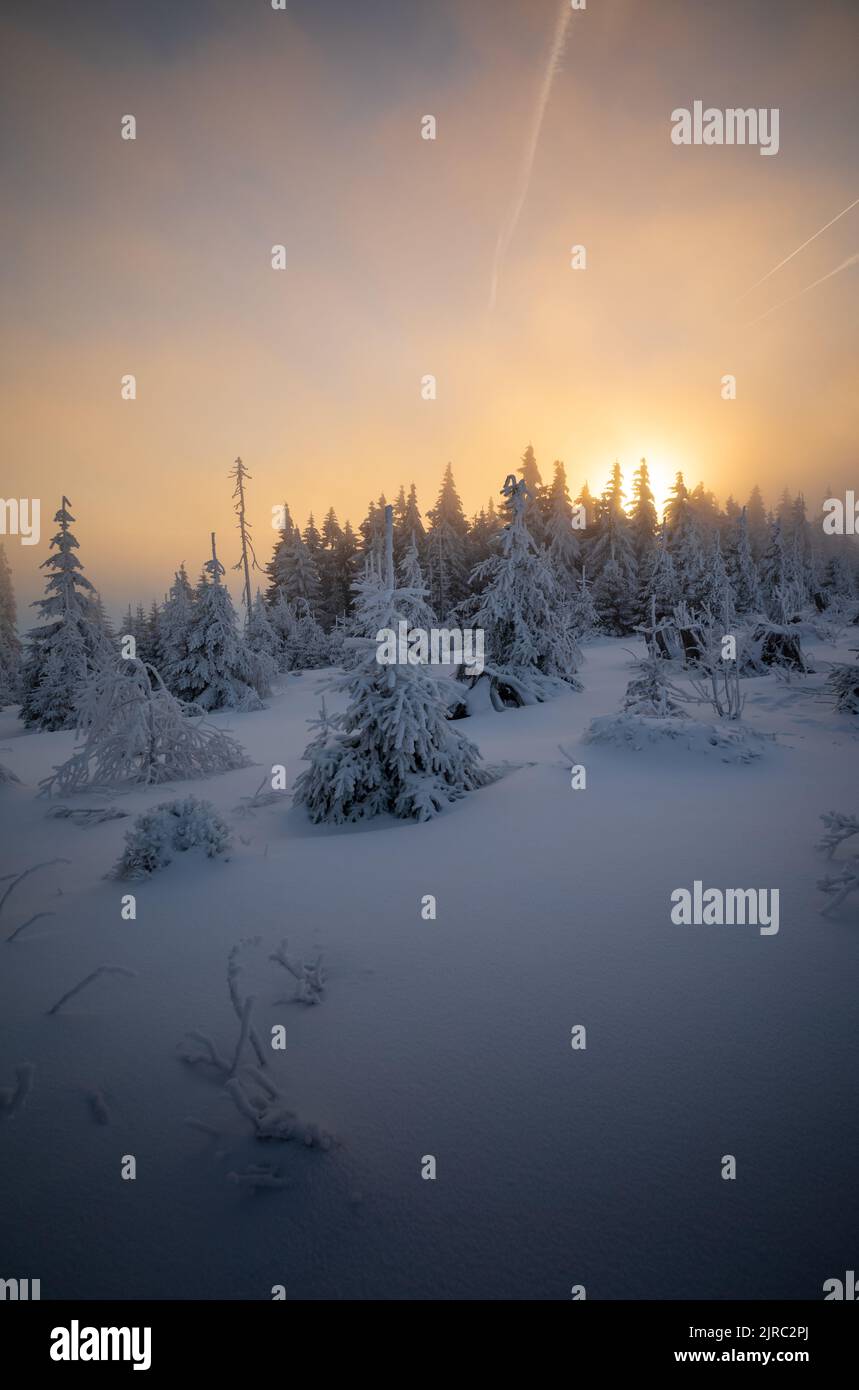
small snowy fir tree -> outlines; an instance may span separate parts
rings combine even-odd
[[[192,625],[195,597],[193,588],[189,580],[183,563],[175,574],[174,580],[160,613],[159,634],[159,668],[168,689],[174,694],[180,694],[178,683],[189,655],[189,638]]]
[[[271,681],[278,669],[279,663],[280,644],[259,590],[258,590],[246,618],[245,629],[245,643],[252,657],[256,670],[252,684],[261,695],[270,693]]]
[[[550,563],[534,541],[525,522],[527,484],[509,474],[502,489],[510,519],[498,539],[496,553],[473,570],[472,581],[480,591],[460,606],[460,616],[485,633],[485,675],[491,683],[492,704],[498,709],[509,703],[529,705],[582,686],[574,676],[581,660],[567,603],[563,601]],[[467,677],[463,671],[459,677],[472,683],[484,677]]]
[[[321,584],[316,557],[296,528],[284,558],[284,573],[283,588],[287,598],[293,603],[303,598],[314,611],[320,600]]]
[[[20,678],[21,644],[17,634],[17,619],[15,598],[10,568],[2,545],[0,545],[0,706],[15,702],[19,697]]]
[[[181,697],[207,711],[222,709],[249,711],[262,709],[262,703],[254,684],[259,674],[252,655],[238,631],[235,611],[228,590],[221,580],[225,570],[217,559],[214,533],[212,533],[212,559],[204,565],[205,575],[198,588],[187,639],[188,655],[171,669],[174,688]]]
[[[573,513],[563,463],[556,461],[554,467],[554,477],[546,498],[547,514],[544,529],[547,552],[563,592],[569,592],[578,585],[578,572],[581,559],[581,549],[578,533],[573,528]]]
[[[394,587],[392,508],[386,508],[386,561],[384,582],[372,575],[357,583],[357,613],[367,636],[350,639],[360,652],[355,666],[330,682],[330,688],[347,693],[350,701],[344,713],[328,718],[324,712],[315,726],[318,732],[304,753],[311,766],[296,779],[295,802],[305,806],[312,820],[338,823],[360,821],[386,812],[404,819],[428,820],[448,804],[490,779],[480,765],[480,752],[449,723],[438,683],[422,665],[381,663],[377,658],[379,635],[385,629],[396,632],[402,619],[397,591]]]
[[[639,608],[642,616],[650,615],[654,603],[657,618],[662,619],[673,613],[675,607],[680,600],[680,588],[673,560],[667,545],[667,527],[663,525],[659,542],[652,547],[646,560],[642,583],[639,595]]]
[[[429,591],[425,583],[414,531],[405,546],[398,567],[398,602],[403,618],[414,628],[428,629],[435,624],[435,616],[427,601]]]
[[[583,641],[597,633],[600,626],[600,618],[591,591],[586,572],[584,565],[570,605],[570,612],[573,629],[577,641]]]
[[[276,641],[275,655],[279,670],[283,671],[288,670],[288,647],[291,635],[296,622],[296,614],[283,589],[280,589],[273,601],[268,603],[268,616]]]
[[[637,608],[638,577],[629,518],[623,504],[624,491],[620,464],[615,462],[607,485],[599,501],[596,523],[596,533],[588,553],[588,566],[594,578],[593,599],[603,625],[609,631],[622,635],[631,631],[638,615]]]
[[[742,614],[757,614],[763,610],[763,601],[760,580],[753,553],[746,509],[743,508],[734,524],[727,550],[726,567],[734,592],[738,612]]]
[[[467,544],[467,525],[452,473],[452,467],[448,463],[436,505],[428,514],[431,524],[427,537],[425,551],[426,573],[432,609],[444,620],[468,593]]]
[[[276,601],[278,596],[285,588],[289,563],[288,559],[292,542],[297,530],[290,514],[288,504],[284,501],[279,507],[279,533],[271,559],[266,566],[266,572],[269,576],[270,582],[266,594],[266,600],[271,607]]]
[[[306,598],[297,598],[291,606],[294,613],[294,619],[285,642],[285,667],[289,670],[302,670],[319,669],[330,664],[331,652],[329,639],[316,619],[310,603]]]
[[[136,658],[117,658],[111,666],[97,670],[84,689],[79,702],[78,731],[81,746],[41,784],[45,792],[73,793],[90,787],[109,788],[132,784],[148,785],[199,777],[247,766],[250,761],[234,738],[198,719],[188,719],[182,703],[169,693],[156,669]]]
[[[650,650],[646,657],[637,660],[635,673],[627,686],[622,708],[625,713],[652,718],[688,717],[680,702],[683,697],[682,692],[671,681],[666,673],[666,662]]]
[[[46,730],[55,730],[74,727],[77,697],[87,679],[114,655],[94,587],[84,575],[76,553],[78,542],[70,528],[75,519],[71,513],[69,500],[63,496],[60,509],[54,517],[60,528],[49,544],[54,553],[40,567],[49,571],[45,598],[35,604],[45,622],[27,635],[28,646],[22,674],[23,697],[21,714],[26,724]]]

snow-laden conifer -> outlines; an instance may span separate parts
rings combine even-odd
[[[377,658],[380,631],[397,631],[402,615],[399,590],[394,587],[392,509],[386,508],[386,561],[384,578],[371,573],[356,584],[356,618],[365,635],[347,639],[356,652],[355,664],[328,686],[349,696],[346,711],[330,717],[324,712],[315,724],[316,733],[304,755],[310,766],[296,779],[295,802],[305,806],[313,821],[354,822],[385,813],[406,819],[426,820],[440,812],[446,805],[489,780],[481,766],[479,750],[449,722],[438,682],[424,665],[381,663]]]

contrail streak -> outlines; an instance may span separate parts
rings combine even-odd
[[[495,309],[500,274],[507,251],[513,236],[527,196],[540,135],[554,80],[564,49],[571,10],[568,0],[561,0],[550,56],[540,89],[526,147],[515,198],[499,233],[493,265],[488,309]]]
[[[756,282],[742,293],[734,302],[737,303],[772,276],[836,222],[859,204],[859,197],[846,208],[828,222]]]
[[[793,295],[777,304],[755,319],[744,325],[745,328],[749,328],[765,319],[782,307],[796,300],[839,273],[859,262],[859,251],[849,257],[834,269]]]

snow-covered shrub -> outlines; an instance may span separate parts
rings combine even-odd
[[[198,718],[188,719],[189,706],[169,693],[156,669],[136,658],[118,659],[95,673],[84,688],[78,707],[78,732],[83,744],[40,785],[46,793],[69,793],[96,786],[107,787],[131,783],[149,785],[204,776],[247,766],[249,759],[235,738]]]
[[[852,663],[834,663],[830,670],[826,687],[834,697],[836,708],[845,713],[859,715],[859,661]]]
[[[14,772],[5,765],[0,762],[0,785],[7,783],[18,783],[21,781]]]
[[[190,796],[161,804],[137,817],[125,837],[125,850],[113,873],[120,878],[133,878],[145,876],[167,866],[173,859],[175,854],[199,847],[211,858],[224,853],[230,846],[230,832],[211,803]]]

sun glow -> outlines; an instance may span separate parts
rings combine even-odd
[[[654,495],[655,504],[659,517],[661,518],[673,486],[678,467],[662,454],[654,456],[645,453],[641,456],[647,461],[651,490]],[[632,484],[631,479],[627,489],[631,502],[632,494]]]

